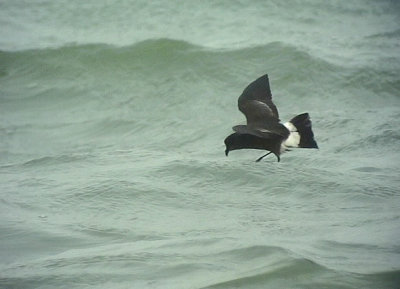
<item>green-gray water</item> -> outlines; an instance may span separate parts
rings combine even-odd
[[[53,1],[47,0],[9,1],[0,4],[0,288],[349,288],[398,288],[400,281],[400,53],[400,7],[397,1],[185,1]],[[283,155],[279,164],[273,156],[255,164],[262,151],[235,151],[225,157],[223,141],[234,125],[246,122],[237,108],[237,98],[248,83],[265,73],[269,74],[273,96],[283,122],[304,111],[310,113],[319,150],[294,150]]]

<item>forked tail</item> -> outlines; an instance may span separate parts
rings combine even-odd
[[[291,134],[285,143],[288,143],[285,145],[289,146],[296,147],[295,146],[303,148],[319,148],[316,142],[314,139],[314,135],[312,129],[312,124],[308,113],[304,113],[299,115],[298,115],[293,118],[287,123],[284,124],[291,132]],[[293,143],[295,140],[295,144]],[[295,133],[298,132],[298,134]]]

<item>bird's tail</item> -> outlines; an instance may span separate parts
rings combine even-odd
[[[290,133],[289,138],[285,141],[285,145],[288,147],[312,148],[319,148],[316,142],[314,139],[314,135],[312,129],[312,124],[308,113],[303,113],[292,118],[289,122],[285,123],[285,126],[289,129]]]

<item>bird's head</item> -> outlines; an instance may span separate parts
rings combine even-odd
[[[227,137],[224,142],[226,147],[225,151],[225,155],[228,156],[230,149],[230,145],[228,139],[228,137]]]
[[[237,146],[239,145],[239,135],[236,133],[232,133],[234,134],[229,135],[224,141],[226,147],[225,152],[225,154],[227,157],[230,151],[238,149],[241,146]]]

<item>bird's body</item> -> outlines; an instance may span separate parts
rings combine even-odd
[[[225,152],[227,156],[229,151],[241,149],[259,149],[266,150],[270,152],[257,160],[258,161],[273,152],[280,162],[280,155],[291,147],[312,148],[318,148],[317,143],[315,142],[308,113],[298,115],[285,124],[280,123],[278,111],[272,100],[272,96],[268,79],[268,75],[264,75],[248,85],[238,99],[238,108],[246,117],[247,125],[238,125],[233,127],[234,133],[228,136],[225,140],[226,150]]]

